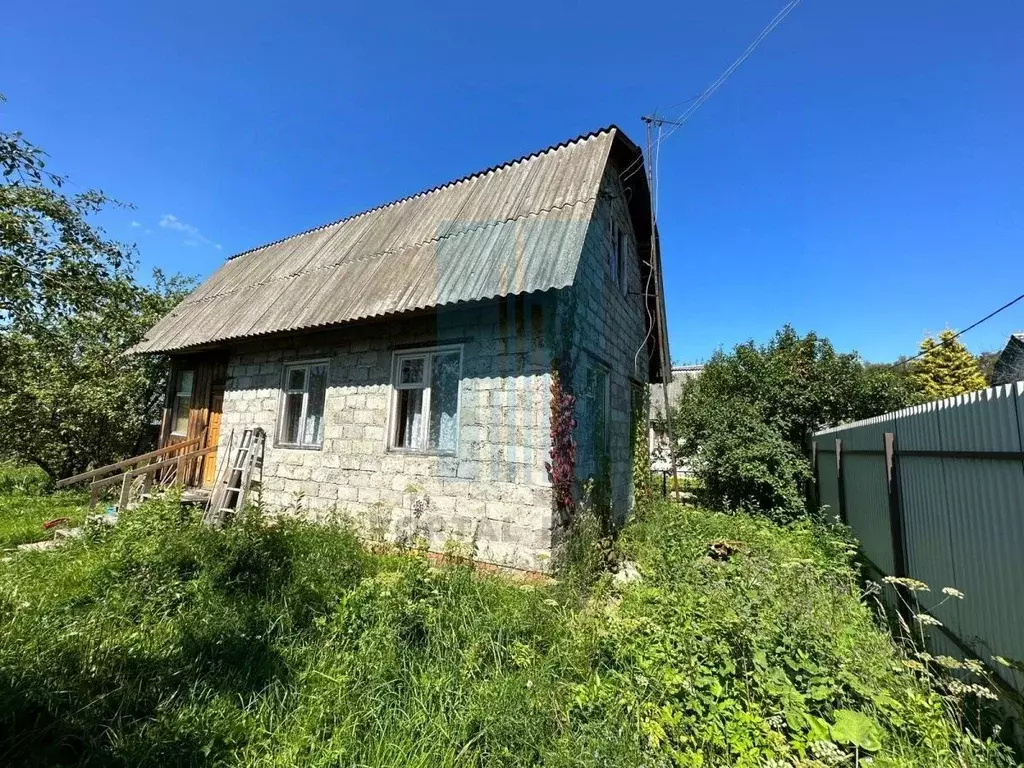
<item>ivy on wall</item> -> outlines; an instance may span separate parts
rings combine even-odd
[[[648,421],[650,402],[649,386],[638,385],[631,388],[631,440],[632,478],[635,507],[641,507],[653,499],[653,490],[649,448]]]
[[[574,434],[576,423],[574,412],[576,399],[564,376],[560,372],[556,363],[552,370],[550,431],[551,445],[549,451],[550,461],[544,463],[551,479],[553,490],[553,501],[559,524],[566,527],[570,522],[575,508],[574,487],[575,483],[576,445]]]

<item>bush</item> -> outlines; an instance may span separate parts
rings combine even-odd
[[[777,520],[791,520],[806,513],[802,484],[811,472],[805,455],[810,434],[824,427],[883,413],[909,404],[913,395],[905,377],[884,366],[868,366],[855,354],[837,354],[828,340],[811,333],[801,338],[787,325],[765,346],[752,341],[736,346],[731,353],[716,352],[698,377],[686,382],[672,415],[684,456],[689,456],[706,489],[709,502],[721,509],[738,509],[765,514]]]

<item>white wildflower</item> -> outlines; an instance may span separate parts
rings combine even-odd
[[[942,593],[948,596],[954,597],[961,600],[965,597],[964,593],[954,588],[950,587],[945,587],[942,589]]]
[[[942,624],[939,620],[928,614],[922,614],[915,614],[914,619],[922,625],[931,626],[942,626]]]

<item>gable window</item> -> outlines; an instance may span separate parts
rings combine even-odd
[[[285,366],[277,444],[287,447],[319,449],[323,444],[325,398],[327,386],[328,364],[325,360],[304,363],[292,364]]]
[[[610,225],[611,245],[609,255],[610,279],[621,291],[625,292],[627,281],[626,268],[629,245],[628,234],[613,220]]]
[[[177,371],[175,391],[172,406],[172,434],[176,436],[183,436],[187,434],[194,378],[194,371],[189,369]]]
[[[452,454],[456,452],[459,420],[459,386],[461,378],[461,349],[439,349],[399,353],[395,355],[394,376],[394,388],[390,445],[391,449],[443,454]]]

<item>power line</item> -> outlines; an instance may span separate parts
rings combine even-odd
[[[728,79],[785,18],[800,4],[801,0],[790,0],[760,32],[737,59],[713,82],[697,96],[681,103],[693,102],[676,120],[668,120],[654,116],[644,118],[645,121],[671,125],[672,128],[659,137],[656,147],[660,148],[661,143],[665,141],[695,113]],[[638,162],[634,160],[619,176],[623,183],[638,171],[642,164],[642,155]]]
[[[980,325],[1003,311],[1011,306],[1024,299],[1024,294],[1021,294],[984,317],[948,338],[943,340],[931,349],[936,349],[951,343],[964,334]],[[929,350],[921,352],[899,363],[901,365],[905,365],[926,355]]]

